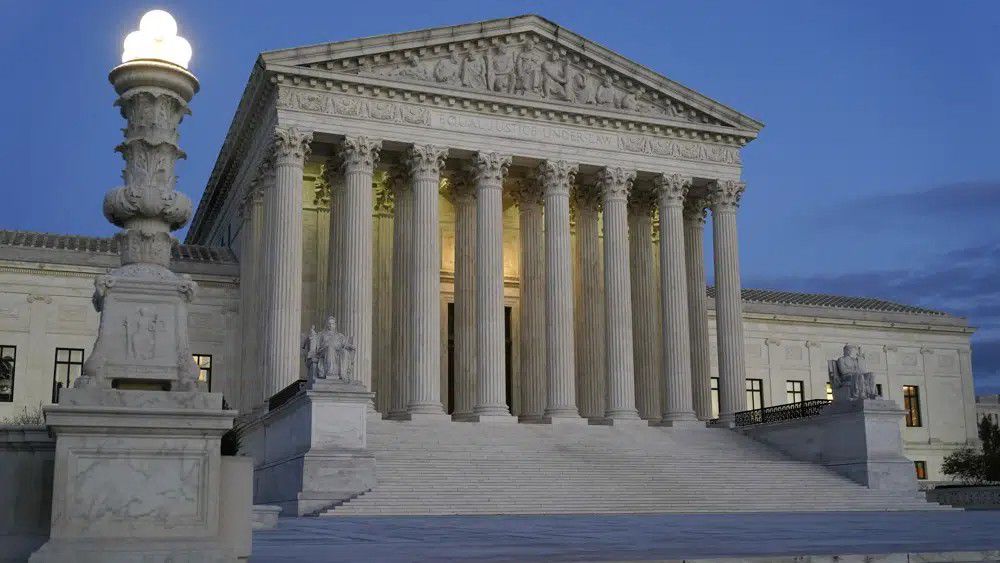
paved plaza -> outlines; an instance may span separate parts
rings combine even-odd
[[[993,551],[993,558],[977,555],[957,560],[1000,560],[1000,511],[953,512],[704,514],[536,516],[502,516],[282,518],[277,529],[255,532],[252,562],[421,561],[630,561],[691,558],[764,557],[783,555],[826,555]]]

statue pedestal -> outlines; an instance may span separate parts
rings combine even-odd
[[[368,405],[374,396],[360,383],[318,379],[313,381],[286,402],[266,414],[247,429],[244,440],[255,460],[254,483],[254,504],[280,505],[283,515],[312,515],[368,491],[375,485],[375,458],[366,448],[367,416]]]
[[[751,438],[769,444],[796,459],[823,465],[871,489],[894,490],[913,492],[918,489],[913,462],[903,456],[900,426],[905,413],[893,400],[835,400],[817,416],[749,426],[739,429]]]
[[[222,410],[222,394],[195,392],[127,391],[92,388],[62,390],[59,403],[45,408],[46,423],[56,438],[56,446],[50,540],[30,557],[32,562],[197,562],[229,562],[237,559],[237,547],[227,540],[221,523],[232,515],[225,514],[224,472],[220,452],[220,436],[230,428],[236,411]]]

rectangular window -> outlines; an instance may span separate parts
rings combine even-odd
[[[14,391],[14,382],[16,363],[16,347],[12,346],[0,345],[0,402],[12,402]]]
[[[879,398],[883,398],[883,389],[882,384],[876,384],[876,393]]]
[[[710,389],[712,409],[712,418],[718,418],[720,410],[719,385],[719,377],[712,377],[710,380],[711,385]]]
[[[198,380],[200,382],[207,382],[208,390],[211,391],[212,385],[212,355],[194,354],[192,357],[199,369]]]
[[[912,385],[903,385],[904,407],[906,414],[906,427],[922,427],[921,417],[919,391],[918,386]]]
[[[914,461],[916,476],[917,480],[927,480],[927,469],[925,461]]]
[[[52,396],[52,402],[57,404],[59,396],[59,391],[63,388],[67,388],[71,387],[74,381],[81,375],[84,358],[84,350],[73,348],[56,348],[53,377]]]
[[[833,399],[833,392],[831,383],[827,382],[825,388],[826,396],[826,400],[832,401]]]
[[[800,380],[786,380],[786,403],[795,403],[804,402],[804,382]]]
[[[763,379],[746,379],[746,390],[747,410],[754,410],[761,409],[764,407],[763,392]]]

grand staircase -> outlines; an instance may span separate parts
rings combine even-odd
[[[725,429],[625,427],[573,425],[487,424],[447,422],[393,422],[369,419],[369,446],[376,456],[377,485],[373,490],[326,511],[320,516],[399,515],[626,513],[663,512],[686,513],[700,512],[941,510],[946,508],[925,501],[922,492],[903,495],[870,490],[817,465],[791,460],[771,448]]]

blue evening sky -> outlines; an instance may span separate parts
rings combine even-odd
[[[191,68],[203,85],[182,128],[182,145],[190,157],[179,168],[179,189],[198,201],[258,51],[268,50],[531,13],[543,16],[767,124],[760,137],[743,152],[747,190],[740,219],[744,286],[884,297],[968,316],[977,328],[973,358],[979,392],[1000,392],[1000,113],[995,103],[1000,92],[1000,3],[993,1],[666,1],[341,1],[57,2],[0,0],[0,48],[4,61],[0,104],[4,114],[0,136],[0,178],[4,184],[0,228],[103,235],[114,232],[99,211],[104,192],[119,182],[120,158],[114,151],[122,125],[106,75],[120,58],[121,40],[146,10],[157,7],[170,11],[195,50]]]

